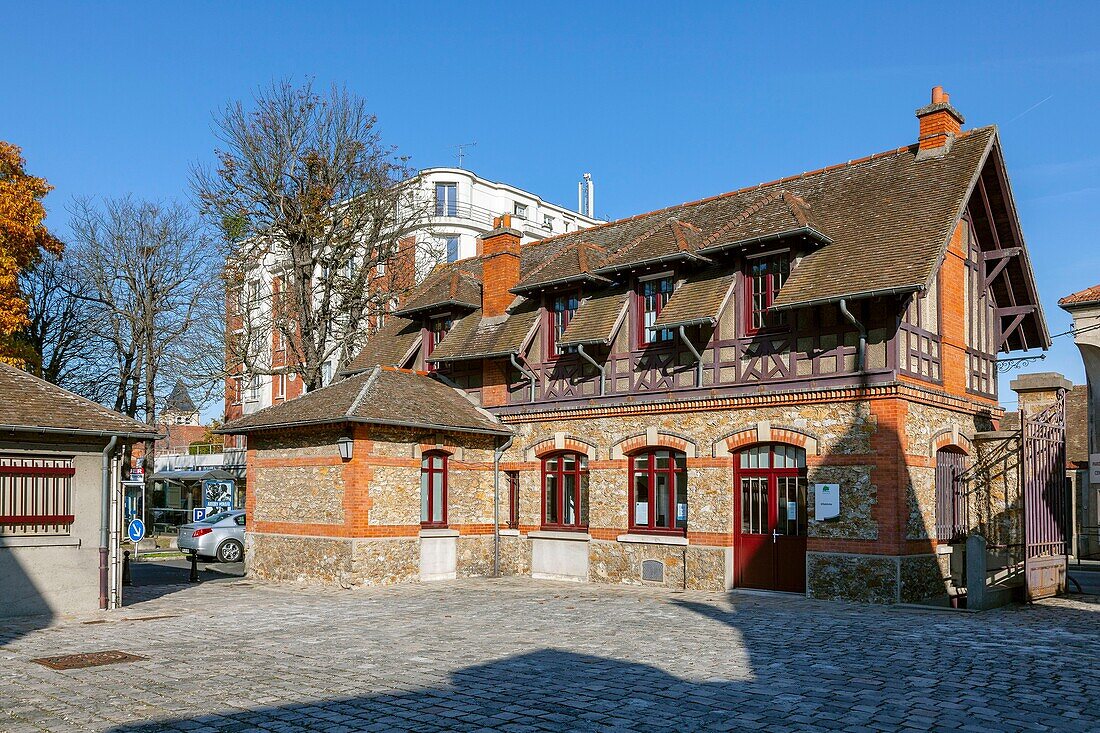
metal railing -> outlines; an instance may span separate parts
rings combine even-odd
[[[484,225],[491,226],[495,218],[508,212],[497,213],[485,208],[468,203],[436,201],[434,212],[434,218],[453,218],[470,220]],[[542,223],[512,213],[513,221],[522,222],[525,229],[532,231],[547,232],[552,232],[552,227]]]

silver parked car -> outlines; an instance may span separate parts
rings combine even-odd
[[[203,558],[215,558],[219,561],[229,563],[242,561],[244,553],[245,513],[242,509],[216,513],[198,522],[182,525],[179,529],[177,544],[178,549],[194,553]]]

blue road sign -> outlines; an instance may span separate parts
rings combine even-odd
[[[127,531],[128,538],[135,544],[141,541],[145,535],[145,528],[141,519],[133,519],[128,526]]]
[[[192,510],[192,522],[198,522],[203,520],[207,515],[208,511],[206,507],[194,507]]]

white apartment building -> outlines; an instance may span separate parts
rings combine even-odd
[[[513,222],[524,234],[524,243],[593,226],[602,222],[590,216],[544,201],[541,197],[513,186],[484,179],[466,169],[441,167],[424,169],[420,173],[425,191],[434,197],[435,207],[431,233],[437,240],[448,262],[473,256],[476,252],[476,238],[491,229],[493,218],[505,214],[512,214]]]
[[[478,236],[491,230],[494,217],[510,213],[514,226],[524,233],[524,243],[593,226],[603,222],[590,215],[547,202],[537,195],[507,184],[488,180],[462,168],[438,167],[419,170],[422,194],[434,203],[434,210],[422,236],[434,239],[434,249],[446,262],[475,256]],[[226,419],[232,419],[299,396],[303,393],[303,382],[292,372],[272,375],[240,375],[231,379],[226,391]],[[248,280],[246,287],[246,307],[264,307],[262,293],[270,293],[277,263],[270,254]],[[578,207],[592,211],[592,183],[588,174],[579,185]],[[338,369],[336,363],[325,364],[323,379],[326,385]],[[431,269],[418,267],[420,273]]]

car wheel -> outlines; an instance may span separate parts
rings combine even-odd
[[[235,540],[227,540],[218,548],[217,557],[220,562],[227,563],[232,563],[239,562],[243,559],[244,550],[243,545],[239,542]]]

